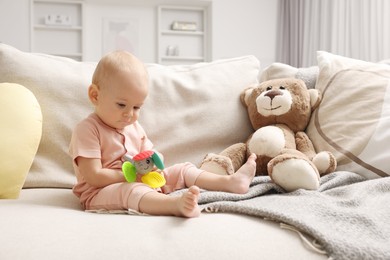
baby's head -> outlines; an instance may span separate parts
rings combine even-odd
[[[146,99],[148,92],[148,75],[143,63],[133,55],[124,51],[114,51],[104,56],[99,62],[93,75],[92,82],[88,90],[89,98],[95,107],[95,112],[104,123],[113,128],[120,129],[135,122],[138,118],[140,109]]]

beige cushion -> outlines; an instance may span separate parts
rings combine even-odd
[[[9,83],[0,83],[0,178],[0,199],[13,199],[18,198],[21,189],[25,181],[28,172],[31,166],[41,138],[42,130],[42,115],[40,107],[34,95],[27,89],[19,84]]]
[[[308,135],[312,140],[316,149],[321,150],[331,150],[335,155],[338,162],[338,170],[346,170],[358,173],[366,177],[371,178],[390,175],[390,166],[389,162],[390,146],[390,66],[382,64],[371,63],[335,55],[325,52],[318,52],[318,63],[320,71],[316,87],[323,93],[323,99],[318,109],[314,112],[307,130]]]
[[[140,121],[158,150],[164,155],[166,166],[174,163],[188,161],[198,165],[206,154],[212,152],[219,152],[232,144],[245,141],[253,131],[246,112],[239,98],[241,91],[249,85],[256,82],[260,71],[259,61],[253,56],[241,57],[187,66],[165,66],[154,64],[148,66],[151,82],[151,88],[149,97],[141,111]]]
[[[240,103],[239,93],[250,84],[257,82],[260,69],[259,61],[253,55],[236,58],[192,65],[175,66],[147,65],[151,80],[150,96],[142,109],[140,121],[158,150],[164,154],[166,166],[179,162],[189,161],[198,164],[206,153],[219,151],[238,141],[245,141],[252,130],[244,108]],[[33,92],[41,105],[43,116],[43,134],[41,144],[25,183],[25,187],[72,187],[75,181],[71,160],[67,153],[72,130],[77,123],[93,111],[87,96],[87,90],[96,63],[77,62],[66,58],[47,55],[22,52],[8,45],[0,44],[0,80],[22,84]]]

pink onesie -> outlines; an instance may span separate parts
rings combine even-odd
[[[153,146],[152,142],[148,139],[144,130],[138,122],[128,126],[122,130],[118,130],[110,127],[101,121],[94,112],[75,127],[70,144],[69,152],[73,161],[73,165],[77,179],[77,183],[73,189],[74,194],[80,198],[80,201],[84,208],[89,210],[96,209],[104,209],[108,210],[123,209],[128,209],[139,210],[139,202],[146,193],[156,191],[145,184],[137,182],[133,183],[129,183],[125,182],[112,184],[102,188],[97,188],[90,185],[86,182],[80,172],[76,163],[76,158],[80,156],[87,158],[96,158],[101,159],[102,167],[121,170],[123,162],[123,157],[125,154],[133,156],[144,150],[151,150]],[[190,163],[182,163],[168,167],[163,170],[164,177],[166,178],[166,185],[161,188],[162,192],[167,194],[173,191],[194,185],[197,178],[202,171]]]

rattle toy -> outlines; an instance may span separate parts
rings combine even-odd
[[[142,175],[141,179],[142,183],[148,184],[151,188],[159,188],[165,185],[166,181],[164,177],[160,173],[153,171],[154,165],[159,169],[164,169],[164,165],[160,157],[157,152],[151,150],[147,150],[140,153],[131,158],[130,156],[126,155],[124,157],[125,161],[122,166],[122,171],[127,182],[132,182],[136,181],[137,177],[137,173]]]

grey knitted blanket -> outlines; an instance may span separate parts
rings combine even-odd
[[[299,190],[289,193],[285,193],[267,177],[255,177],[249,192],[244,195],[240,195],[221,192],[214,192],[206,191],[201,193],[199,204],[205,212],[226,212],[244,214],[260,217],[287,224],[316,240],[326,252],[328,256],[334,259],[390,259],[390,178],[384,178],[372,180],[366,180],[357,174],[349,172],[336,172],[321,178],[321,187],[316,191]]]

